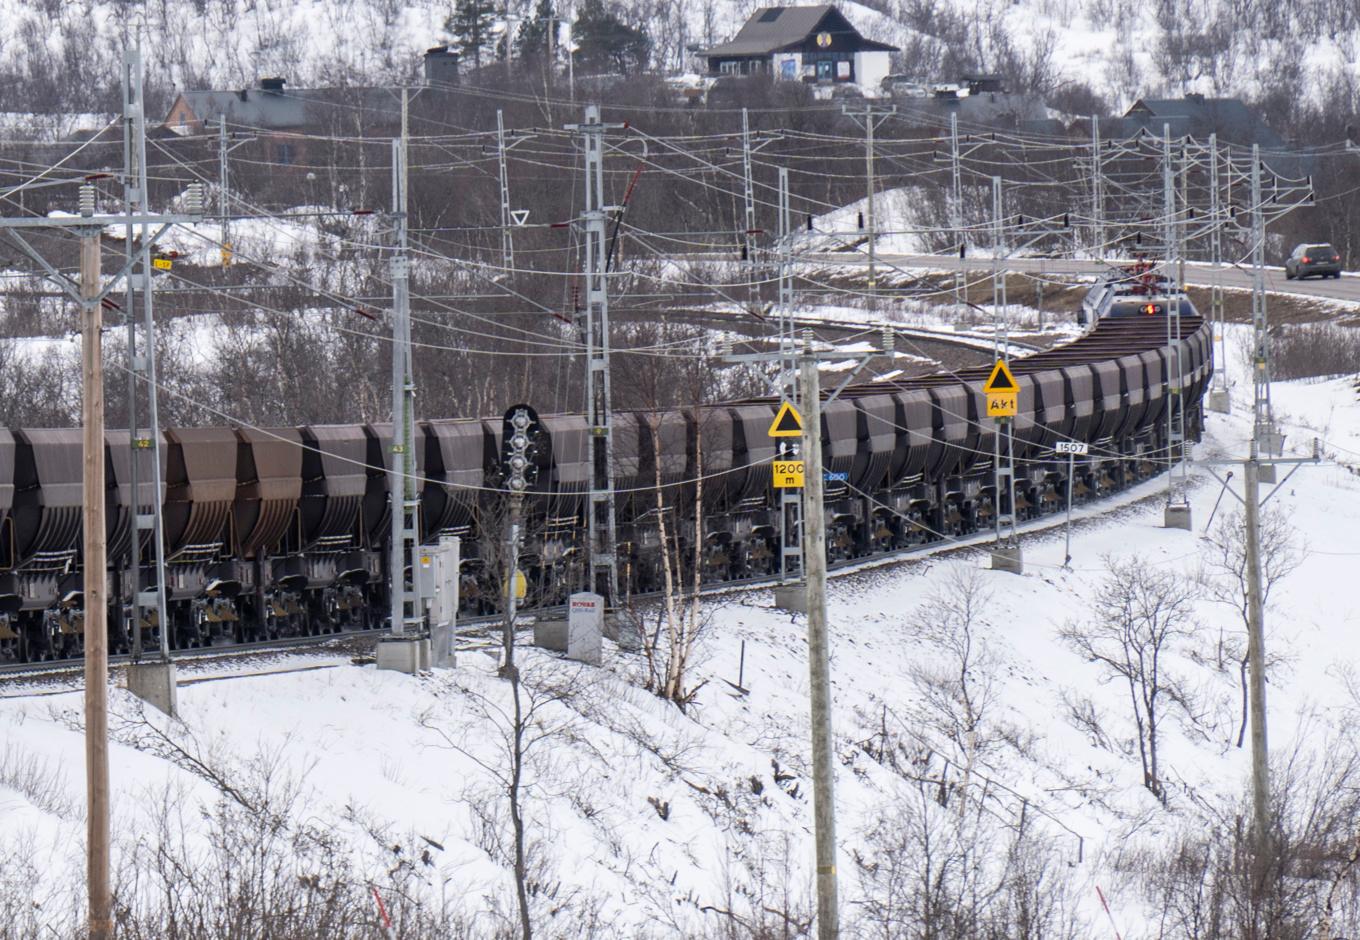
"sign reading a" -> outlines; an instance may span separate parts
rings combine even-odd
[[[1086,456],[1089,452],[1089,446],[1087,442],[1073,441],[1061,441],[1054,444],[1054,449],[1057,454],[1073,455],[1078,456]]]
[[[986,395],[987,414],[994,419],[1013,417],[1018,414],[1018,396],[1019,386],[1004,360],[997,360],[989,377],[983,387],[983,391]]]
[[[791,403],[784,402],[775,417],[768,431],[768,436],[773,438],[786,437],[801,437],[803,432],[803,425],[801,416]]]
[[[804,461],[773,461],[772,466],[772,479],[774,488],[800,488],[804,487],[805,474]]]

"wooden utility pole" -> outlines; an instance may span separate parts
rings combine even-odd
[[[85,726],[88,814],[87,823],[89,930],[90,940],[109,940],[112,936],[111,911],[107,685],[107,565],[106,560],[104,400],[102,362],[102,300],[100,296],[101,254],[100,229],[81,236],[82,362],[84,608]]]
[[[817,932],[819,940],[833,940],[839,936],[836,860],[834,782],[834,740],[832,731],[829,650],[825,591],[827,574],[820,410],[821,406],[818,364],[808,337],[801,365],[804,417],[802,449],[805,463],[804,554],[807,591],[807,622],[809,657],[817,886]]]
[[[1248,616],[1249,704],[1252,768],[1253,829],[1261,859],[1268,856],[1271,838],[1270,801],[1266,707],[1263,592],[1261,584],[1259,470],[1257,442],[1253,440],[1249,457],[1244,463],[1245,558],[1248,593]]]

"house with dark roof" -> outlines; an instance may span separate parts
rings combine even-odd
[[[1179,99],[1138,99],[1122,117],[1101,117],[1098,130],[1102,139],[1131,139],[1142,134],[1160,138],[1167,127],[1173,139],[1187,136],[1203,142],[1215,133],[1219,143],[1244,147],[1259,145],[1265,162],[1273,172],[1285,177],[1298,178],[1313,173],[1312,157],[1292,152],[1291,144],[1265,122],[1259,113],[1238,98],[1211,98],[1192,92]],[[1068,130],[1078,137],[1089,140],[1091,130],[1089,119],[1077,119]]]
[[[1284,140],[1260,118],[1258,114],[1238,98],[1207,98],[1203,95],[1191,93],[1180,99],[1138,99],[1123,116],[1121,129],[1130,137],[1141,128],[1160,136],[1164,125],[1168,125],[1173,136],[1191,136],[1202,140],[1215,132],[1221,142],[1243,145],[1259,144],[1263,149],[1279,149],[1285,146]]]
[[[340,126],[348,128],[359,126],[368,131],[399,126],[401,89],[363,87],[291,89],[283,77],[262,78],[257,89],[183,91],[175,97],[161,128],[182,136],[216,132],[220,124],[256,135],[264,144],[268,161],[284,165],[305,162],[306,133]],[[424,61],[426,82],[431,88],[458,83],[458,54],[441,45],[426,52]]]
[[[960,126],[965,133],[979,130],[1031,130],[1047,124],[1050,118],[1044,101],[1036,95],[1009,92],[1001,76],[965,74],[958,81],[930,86],[889,76],[883,87],[898,103],[898,117],[907,123],[933,127],[948,127],[951,116],[956,116]],[[1057,132],[1064,133],[1060,123]]]
[[[778,80],[793,80],[822,85],[856,84],[867,94],[877,94],[882,80],[890,73],[889,56],[897,47],[864,37],[834,5],[763,7],[756,11],[731,41],[697,52],[706,61],[708,73],[715,76],[767,74]]]

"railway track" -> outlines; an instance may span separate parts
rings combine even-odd
[[[281,638],[176,651],[171,656],[181,667],[256,657],[264,654],[324,651],[350,643],[375,641],[387,631],[383,627],[324,634]],[[990,531],[973,533],[829,563],[828,570],[832,578],[845,578],[904,561],[984,547],[995,538]],[[0,664],[0,686],[52,681],[68,676],[76,680],[84,668],[78,657],[42,662]],[[1073,517],[1076,525],[1158,496],[1160,473],[1129,487],[1079,504],[1081,515]],[[502,618],[498,615],[480,615],[460,618],[455,636],[464,642],[459,652],[485,647],[488,641],[498,640]],[[703,586],[700,593],[707,597],[743,593],[772,588],[781,581],[776,575],[728,580]],[[1032,536],[1064,525],[1062,514],[1049,514],[1025,521],[1018,526],[1020,533]],[[517,623],[520,632],[542,617],[564,614],[562,604],[523,612]],[[134,660],[129,653],[109,656],[110,669],[129,664]],[[661,599],[658,592],[634,595],[634,600],[646,603]],[[78,682],[60,691],[79,689]],[[18,695],[31,694],[31,690],[23,690]]]
[[[1021,471],[1002,489],[991,466],[1000,427],[986,414],[984,367],[849,386],[821,413],[828,486],[828,552],[837,570],[936,547],[950,535],[984,540],[998,512],[1043,519],[1060,506],[1070,464],[1053,459],[1055,441],[1090,441],[1093,455],[1076,466],[1078,498],[1122,492],[1159,471],[1168,448],[1171,355],[1180,357],[1188,436],[1197,438],[1210,361],[1206,327],[1198,317],[1182,317],[1174,347],[1164,320],[1119,319],[1103,322],[1076,340],[1014,361],[1020,400],[1006,444]],[[169,600],[164,627],[181,656],[211,655],[222,635],[237,641],[216,648],[233,652],[306,646],[382,623],[387,598],[390,425],[261,427],[165,428],[163,496],[131,486],[133,452],[121,433],[107,439],[111,597],[128,600],[128,573],[136,563],[142,585],[153,583],[144,543],[134,539],[133,523],[159,497],[164,512]],[[661,546],[666,535],[656,520],[658,494],[668,498],[678,524],[668,537],[688,541],[712,591],[767,586],[778,564],[781,523],[767,469],[777,452],[769,431],[777,402],[757,399],[684,409],[616,413],[612,434],[620,545],[628,545],[626,592],[643,599],[661,586]],[[79,660],[84,619],[80,546],[82,444],[77,430],[0,429],[0,655],[15,659],[0,675],[31,673]],[[503,422],[488,417],[421,421],[420,539],[454,533],[473,549],[463,557],[464,603],[488,611],[497,592],[496,562],[481,558],[503,496]],[[588,540],[582,523],[594,452],[586,415],[542,415],[529,430],[533,482],[525,497],[530,602],[560,603],[579,584],[576,558]],[[703,529],[697,545],[689,514],[702,498]]]

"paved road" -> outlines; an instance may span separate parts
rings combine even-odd
[[[1360,276],[1345,274],[1339,279],[1286,280],[1282,268],[1267,267],[1265,273],[1266,289],[1272,292],[1360,303]],[[961,259],[951,256],[888,254],[879,256],[884,264],[901,268],[952,271],[959,269],[981,273],[991,272],[993,262],[988,258]],[[1005,261],[1005,269],[1016,272],[1061,275],[1093,275],[1112,271],[1112,265],[1097,262],[1065,259],[1016,258]],[[1222,267],[1216,273],[1209,265],[1191,264],[1186,266],[1186,279],[1191,286],[1211,287],[1217,281],[1223,288],[1251,290],[1252,277],[1250,268]],[[840,262],[862,266],[868,258],[862,253],[851,255],[836,253],[815,256],[819,262]]]

